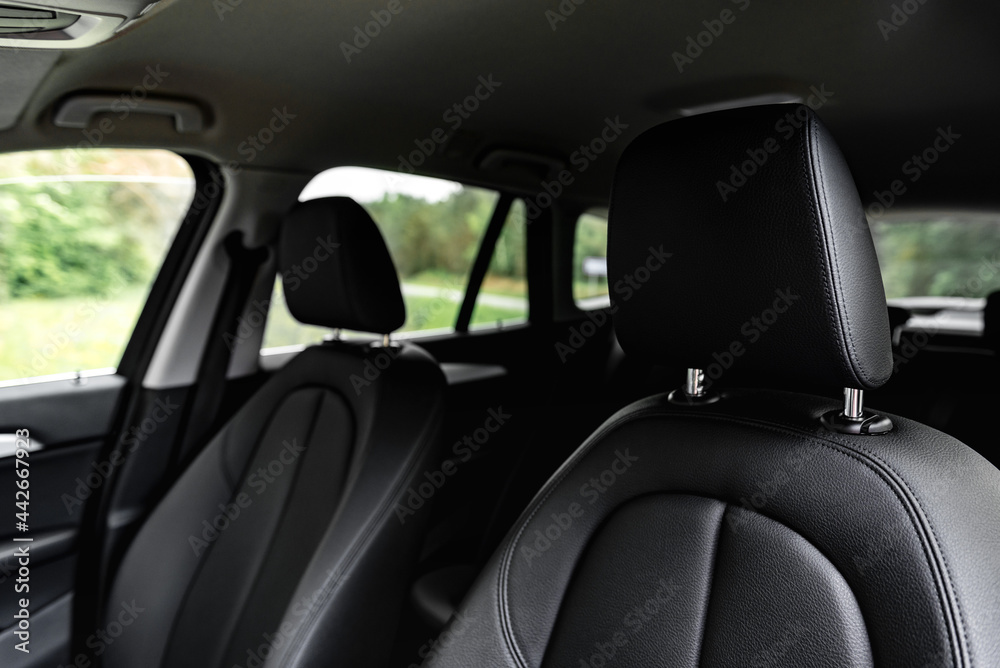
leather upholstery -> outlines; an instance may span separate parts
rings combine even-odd
[[[108,668],[231,668],[235,666],[282,668],[323,665],[382,666],[386,660],[419,542],[426,512],[400,519],[395,510],[422,472],[436,460],[445,384],[443,373],[430,355],[412,344],[381,346],[334,341],[305,349],[269,380],[204,448],[145,521],[123,559],[108,599],[109,624],[123,601],[141,610],[126,633],[107,647],[103,665]],[[378,230],[359,206],[341,198],[298,209],[290,218],[281,239],[284,269],[318,238],[339,243],[295,291],[285,288],[294,314],[309,323],[388,331],[397,324],[391,297],[400,298],[398,285]],[[367,299],[386,299],[389,304],[369,305]]]
[[[618,166],[612,196],[609,226],[609,273],[617,334],[625,352],[654,361],[706,369],[740,343],[744,351],[726,375],[754,380],[764,374],[793,388],[807,382],[832,387],[877,388],[887,380],[892,369],[887,313],[878,262],[860,199],[841,153],[813,112],[804,106],[773,105],[713,113],[663,124],[644,133],[625,150]],[[655,252],[672,253],[656,270]],[[785,117],[805,118],[797,130]]]
[[[282,227],[278,256],[285,297],[289,311],[299,321],[307,324],[367,332],[389,333],[399,328],[405,320],[405,309],[395,268],[384,241],[375,223],[361,205],[348,197],[331,197],[298,203],[288,215]]]
[[[621,632],[612,666],[772,665],[777,666],[1000,666],[1000,578],[1000,473],[980,456],[946,435],[895,415],[893,433],[865,438],[830,432],[819,426],[819,415],[838,406],[835,401],[781,392],[731,391],[715,404],[694,408],[671,405],[662,395],[639,402],[612,417],[559,471],[533,501],[478,580],[460,610],[462,635],[425,665],[436,668],[604,665],[594,658]]]
[[[1000,470],[945,433],[893,415],[893,430],[883,435],[853,435],[826,430],[820,416],[841,408],[840,401],[770,390],[721,390],[715,403],[673,404],[664,393],[636,402],[615,414],[587,440],[538,493],[490,560],[425,666],[432,668],[717,666],[786,667],[1000,667]],[[770,306],[779,288],[801,295],[731,366],[760,381],[779,376],[788,383],[876,387],[888,377],[891,359],[887,311],[867,226],[843,160],[812,113],[804,110],[804,124],[724,203],[714,183],[748,149],[759,145],[791,107],[761,107],[675,121],[644,133],[625,151],[612,194],[609,253],[611,281],[630,275],[639,286],[615,295],[615,321],[625,354],[705,368],[742,336],[740,323]]]
[[[332,344],[305,349],[260,390],[204,449],[146,521],[125,556],[108,600],[115,613],[121,600],[144,608],[128,632],[108,648],[104,665],[112,668],[192,666],[228,668],[247,665],[248,655],[263,645],[275,647],[267,666],[306,666],[325,659],[355,666],[378,666],[407,587],[408,565],[416,556],[423,514],[401,523],[393,510],[434,455],[445,380],[430,356],[412,345],[396,349],[391,363],[358,394],[351,378],[364,378],[369,366],[380,362],[385,349]]]

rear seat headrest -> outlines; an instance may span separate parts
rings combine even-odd
[[[278,260],[288,309],[295,318],[305,324],[386,334],[398,329],[405,321],[405,308],[395,267],[377,225],[361,205],[348,197],[332,197],[298,203],[286,217],[280,233]]]
[[[668,122],[643,133],[625,150],[618,166],[611,198],[609,233],[609,278],[613,286],[616,330],[624,350],[652,361],[703,369],[711,379],[733,366],[742,373],[787,383],[876,389],[890,377],[892,360],[887,310],[879,267],[864,211],[844,158],[825,127],[807,106],[771,105],[718,112]]]

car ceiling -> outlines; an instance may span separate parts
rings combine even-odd
[[[1000,100],[1000,4],[980,2],[857,0],[822,2],[739,0],[660,2],[562,0],[562,21],[558,0],[455,1],[451,0],[398,0],[400,12],[348,63],[341,48],[388,0],[328,2],[240,0],[173,0],[110,41],[85,49],[63,51],[53,65],[51,52],[0,50],[0,82],[6,94],[28,98],[16,126],[0,134],[0,150],[81,145],[83,131],[56,127],[51,120],[59,102],[75,92],[126,92],[141,83],[149,66],[168,73],[150,95],[194,100],[206,110],[209,124],[201,134],[177,134],[168,118],[134,114],[121,121],[112,113],[115,129],[100,145],[168,147],[226,161],[248,162],[239,145],[269,123],[275,108],[295,115],[284,130],[249,162],[254,167],[312,172],[336,165],[351,164],[395,169],[400,159],[437,128],[450,129],[442,113],[474,92],[479,77],[493,77],[500,85],[418,171],[465,181],[536,191],[543,173],[518,167],[483,169],[481,160],[495,150],[519,151],[566,161],[573,177],[572,197],[598,202],[606,198],[618,153],[640,131],[678,116],[678,108],[765,94],[786,93],[806,97],[813,85],[834,93],[818,111],[844,149],[865,200],[902,177],[908,186],[899,206],[995,209],[1000,201],[994,175],[1000,141],[994,120]],[[620,119],[629,129],[583,172],[568,163],[570,154],[599,135],[607,118]],[[915,183],[902,173],[902,164],[932,144],[939,128],[949,128],[961,138]],[[736,18],[680,73],[673,57],[726,8]],[[880,26],[901,3],[914,12],[886,38]]]

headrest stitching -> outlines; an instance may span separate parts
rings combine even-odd
[[[816,207],[810,207],[809,214],[812,219],[814,232],[818,251],[823,279],[823,288],[827,310],[832,322],[839,321],[837,310],[833,293],[835,289],[832,285],[832,279],[828,273],[827,264],[824,260],[828,257],[825,242],[826,230],[821,221],[817,219]],[[813,173],[810,168],[812,160],[810,143],[808,139],[802,143],[801,159],[803,170],[813,179]],[[835,345],[842,362],[847,366],[846,354],[842,345]],[[811,183],[813,195],[818,196],[815,185]]]
[[[850,351],[850,355],[845,355],[841,346],[841,356],[845,358],[855,375],[860,378],[868,385],[873,385],[869,375],[856,363],[857,353],[849,313],[842,299],[840,284],[841,269],[835,235],[831,231],[827,238],[830,251],[830,261],[832,265],[831,280],[838,317],[845,327],[838,329],[841,337]],[[826,234],[828,223],[832,223],[828,214],[829,207],[822,162],[819,156],[818,143],[818,128],[814,116],[810,122],[808,139],[815,167],[811,173],[819,189],[817,207],[820,217],[820,224]]]

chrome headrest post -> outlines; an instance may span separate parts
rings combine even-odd
[[[893,424],[889,418],[875,413],[864,413],[864,394],[863,390],[845,387],[843,409],[839,411],[829,411],[821,417],[821,422],[827,429],[840,433],[860,435],[873,435],[882,434],[892,430]]]
[[[704,396],[706,392],[704,385],[705,373],[703,369],[689,368],[686,373],[686,381],[683,390],[686,395],[690,397],[697,397]]]
[[[843,412],[846,417],[852,419],[861,419],[863,416],[863,390],[851,388],[844,388],[844,408]]]
[[[713,403],[719,400],[719,395],[709,393],[705,384],[705,370],[697,368],[687,368],[684,386],[680,389],[672,391],[667,399],[672,403],[689,406]]]

